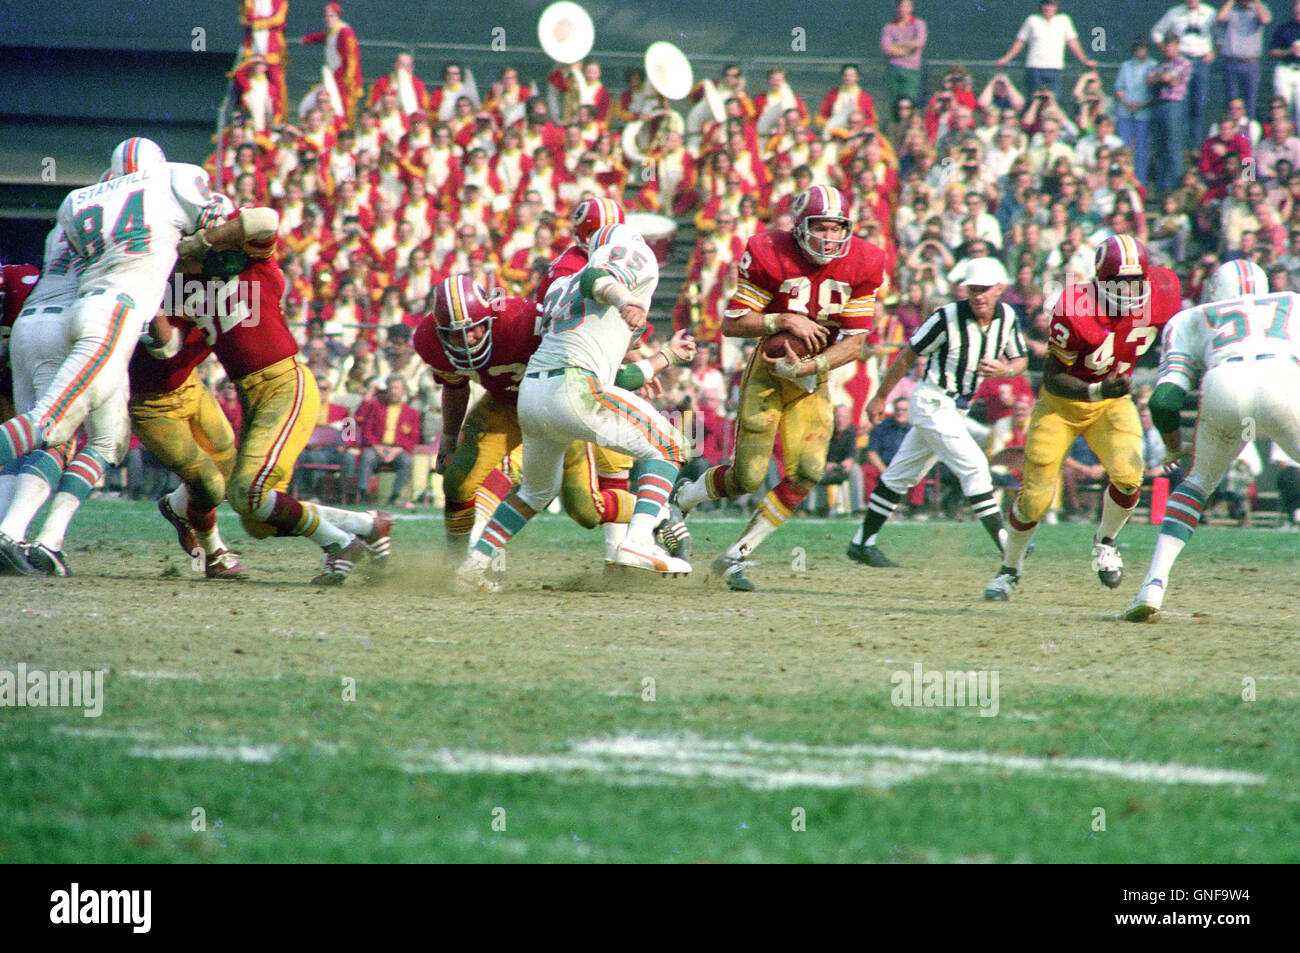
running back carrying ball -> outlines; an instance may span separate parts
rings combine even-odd
[[[788,344],[797,359],[803,359],[825,350],[825,346],[813,352],[804,341],[791,332],[787,331],[781,331],[764,339],[761,345],[762,352],[769,357],[777,359],[787,356],[786,348]]]

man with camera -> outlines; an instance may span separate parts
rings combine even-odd
[[[1204,114],[1207,100],[1211,65],[1215,59],[1214,32],[1218,11],[1201,0],[1187,0],[1169,9],[1156,24],[1152,31],[1152,38],[1159,41],[1170,36],[1177,38],[1179,53],[1193,65],[1183,103],[1183,125],[1187,142],[1199,142],[1205,137]]]
[[[1272,13],[1262,0],[1227,0],[1218,12],[1217,23],[1221,31],[1220,50],[1227,100],[1242,99],[1246,107],[1246,116],[1255,117],[1260,76],[1260,63],[1263,52],[1264,28],[1272,22]]]

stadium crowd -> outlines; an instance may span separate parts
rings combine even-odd
[[[697,413],[706,464],[726,459],[735,397],[747,352],[721,336],[721,321],[747,237],[763,229],[789,227],[790,200],[812,184],[833,185],[847,198],[856,234],[887,250],[890,268],[876,306],[878,342],[868,363],[848,366],[836,380],[837,419],[829,481],[848,490],[817,495],[821,507],[859,509],[907,423],[907,396],[922,367],[891,396],[892,415],[872,432],[860,413],[872,381],[935,306],[960,295],[960,277],[969,258],[997,257],[1010,277],[1004,300],[1015,309],[1031,352],[1030,373],[1042,366],[1050,310],[1065,285],[1092,277],[1094,246],[1113,233],[1144,240],[1155,262],[1175,269],[1191,302],[1217,262],[1242,257],[1259,263],[1279,291],[1300,286],[1300,1],[1290,21],[1276,23],[1257,0],[1230,0],[1218,8],[1192,0],[1156,14],[1115,76],[1103,79],[1067,16],[1050,0],[1023,23],[1000,66],[1026,52],[1023,77],[1000,71],[979,85],[961,65],[946,70],[924,91],[925,26],[905,0],[879,38],[888,89],[868,90],[853,63],[817,101],[801,99],[779,67],[749,78],[734,64],[692,90],[686,116],[654,90],[639,67],[626,70],[616,88],[592,59],[529,78],[508,64],[483,84],[459,63],[447,62],[436,85],[415,76],[411,54],[397,54],[390,71],[369,84],[362,79],[358,43],[336,2],[326,5],[324,31],[301,40],[324,44],[333,79],[292,108],[285,85],[284,0],[247,0],[245,55],[234,73],[240,107],[207,163],[215,184],[242,204],[270,204],[280,213],[280,255],[288,281],[285,307],[324,397],[320,423],[340,429],[353,451],[314,447],[303,458],[352,466],[363,494],[377,470],[394,470],[393,499],[437,499],[437,481],[424,464],[441,431],[438,386],[410,343],[430,291],[447,275],[470,274],[486,291],[528,296],[569,241],[568,212],[590,194],[693,228],[698,237],[680,289],[661,289],[675,328],[690,327],[702,346],[694,365],[665,373],[660,407]],[[1034,394],[1028,380],[988,381],[973,417],[1009,486]],[[1064,500],[1068,512],[1095,468],[1082,448],[1067,467]],[[1068,92],[1062,82],[1066,48],[1086,69]],[[1205,114],[1215,84],[1225,84],[1226,113]],[[1260,98],[1263,65],[1273,62],[1272,95]],[[1283,487],[1285,512],[1300,511],[1300,497]]]

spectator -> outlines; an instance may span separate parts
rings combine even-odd
[[[833,129],[846,129],[848,116],[855,111],[862,111],[867,125],[873,128],[878,124],[872,96],[859,85],[860,73],[854,64],[847,64],[842,67],[840,84],[826,93],[814,123],[826,135]]]
[[[1220,49],[1227,100],[1243,99],[1246,116],[1254,117],[1256,111],[1264,35],[1264,28],[1272,22],[1272,13],[1262,0],[1227,0],[1217,14],[1217,22],[1221,30]]]
[[[1023,477],[1023,449],[1025,445],[1028,425],[1035,402],[1032,391],[1027,394],[1018,394],[1004,416],[992,421],[985,448],[990,461],[990,470],[995,486],[1006,488],[1018,487]],[[1021,450],[1020,467],[1011,465],[1016,454],[1004,454],[1004,450]],[[991,382],[986,379],[981,388]],[[1023,377],[1010,379],[1024,381]]]
[[[1084,511],[1080,490],[1086,488],[1100,488],[1102,480],[1106,478],[1106,472],[1100,461],[1081,434],[1073,443],[1064,462],[1062,473],[1065,501],[1065,512],[1068,519],[1080,518],[1086,521],[1091,516]]]
[[[1270,41],[1270,55],[1275,61],[1273,84],[1275,93],[1283,99],[1291,114],[1292,121],[1300,127],[1300,0],[1294,0],[1292,11],[1292,19],[1276,27]]]
[[[1188,141],[1199,142],[1205,137],[1204,114],[1208,94],[1211,65],[1215,57],[1214,35],[1217,13],[1213,7],[1198,0],[1187,0],[1170,8],[1155,25],[1152,31],[1152,38],[1158,40],[1172,36],[1177,38],[1179,52],[1192,66],[1187,92],[1183,100],[1183,127]]]
[[[408,52],[400,52],[395,59],[393,69],[390,73],[380,77],[372,84],[367,103],[371,109],[379,106],[385,94],[391,90],[397,92],[399,109],[408,118],[417,111],[427,111],[429,107],[428,94],[423,80],[414,75],[414,57]]]
[[[810,506],[820,514],[840,515],[857,514],[864,508],[863,473],[857,464],[858,446],[858,431],[852,420],[852,407],[837,404],[833,412],[834,428],[827,452],[827,462],[822,480],[812,495],[814,501]],[[828,503],[829,493],[823,487],[838,486],[834,507]]]
[[[245,28],[240,54],[245,62],[256,56],[262,57],[266,67],[266,76],[269,83],[275,125],[283,123],[288,113],[288,101],[285,73],[288,63],[288,57],[284,26],[288,9],[288,0],[240,0],[240,22]]]
[[[885,77],[888,102],[894,104],[904,97],[913,102],[918,100],[922,91],[922,54],[927,42],[927,29],[925,21],[914,16],[914,0],[896,0],[896,17],[884,26],[881,37],[881,50],[887,61]]]
[[[1132,44],[1132,56],[1121,65],[1116,81],[1117,118],[1116,131],[1132,154],[1134,171],[1139,182],[1145,183],[1149,170],[1148,138],[1152,111],[1153,92],[1146,79],[1155,65],[1149,57],[1149,48],[1145,38],[1139,38]]]
[[[328,373],[318,373],[315,378],[320,394],[320,410],[316,422],[317,427],[327,426],[341,433],[341,445],[312,447],[305,448],[299,459],[305,463],[322,464],[340,467],[340,476],[345,484],[355,476],[356,460],[346,445],[356,436],[356,420],[351,417],[347,408],[333,400],[333,387]],[[310,469],[303,472],[303,496],[314,496],[319,495],[320,471]]]
[[[1300,529],[1300,466],[1285,453],[1277,444],[1273,443],[1269,460],[1277,466],[1277,484],[1280,505],[1285,520],[1278,525],[1292,529]]]
[[[891,413],[872,428],[866,449],[863,453],[863,499],[867,498],[901,446],[904,437],[910,428],[909,418],[910,398],[898,397],[891,403]],[[909,496],[910,513],[916,513],[924,503],[924,478],[912,490]],[[911,376],[916,378],[915,364]]]
[[[325,30],[307,34],[302,37],[302,44],[324,44],[326,65],[332,73],[343,105],[345,122],[351,124],[356,117],[356,111],[364,93],[359,44],[355,32],[350,25],[342,20],[341,4],[331,1],[324,6],[324,20]],[[317,104],[324,98],[318,94]]]
[[[396,475],[387,505],[396,505],[412,476],[414,453],[420,438],[420,416],[406,401],[406,382],[398,373],[385,380],[383,388],[378,390],[374,398],[363,403],[357,410],[358,439],[361,447],[359,486],[367,502],[377,502],[377,493],[371,494],[368,487],[375,472],[390,471]]]
[[[1011,47],[1005,55],[996,62],[996,66],[1005,66],[1028,46],[1025,67],[1025,92],[1031,95],[1043,87],[1050,88],[1058,102],[1063,93],[1061,76],[1064,65],[1064,54],[1067,46],[1075,57],[1090,69],[1099,65],[1087,56],[1079,42],[1077,33],[1070,16],[1060,12],[1056,0],[1041,0],[1039,14],[1030,15],[1023,23]]]
[[[242,421],[242,407],[239,400],[236,386],[230,378],[223,377],[218,384],[215,395],[218,405],[228,420],[236,436],[237,443],[241,435]]]
[[[1184,152],[1186,148],[1185,101],[1194,65],[1179,52],[1180,42],[1176,35],[1170,34],[1161,41],[1162,59],[1147,75],[1148,88],[1154,93],[1155,106],[1152,131],[1157,150],[1153,157],[1156,163],[1157,173],[1154,181],[1160,190],[1167,191],[1176,187],[1184,166]]]
[[[1273,123],[1270,135],[1258,145],[1255,173],[1257,179],[1263,182],[1271,182],[1276,176],[1278,161],[1285,160],[1293,169],[1300,168],[1300,139],[1295,134],[1295,127],[1289,119],[1278,119]]]

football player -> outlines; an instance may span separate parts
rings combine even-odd
[[[200,328],[230,379],[235,382],[244,412],[236,461],[225,492],[246,531],[256,539],[274,535],[307,537],[323,548],[322,568],[311,582],[316,585],[340,585],[361,559],[368,557],[383,567],[391,555],[391,516],[383,511],[359,513],[299,501],[287,492],[298,455],[302,452],[318,418],[320,397],[315,380],[297,361],[298,347],[279,305],[286,283],[274,254],[278,216],[268,209],[240,209],[226,223],[200,231],[180,244],[187,267],[196,268],[219,283],[214,293],[185,299],[185,318]],[[167,499],[171,512],[166,515],[182,537],[187,527],[195,531],[207,552],[205,536],[215,524],[215,512],[209,511],[191,523],[188,488],[184,482]],[[180,331],[165,318],[157,321],[156,340],[164,357],[180,346]]]
[[[628,528],[613,560],[618,565],[672,575],[690,573],[690,564],[663,551],[652,538],[684,456],[682,436],[647,402],[613,383],[634,334],[644,327],[651,298],[658,282],[658,262],[640,235],[624,224],[602,228],[589,240],[589,262],[581,272],[558,279],[548,290],[543,317],[546,332],[526,371],[519,393],[519,423],[523,438],[523,486],[499,505],[481,536],[457,572],[459,586],[497,592],[501,583],[488,574],[497,555],[536,512],[546,507],[561,489],[564,455],[574,439],[610,446],[634,457],[637,500]]]
[[[1135,623],[1156,617],[1162,606],[1172,565],[1198,526],[1207,501],[1252,435],[1271,438],[1291,458],[1300,460],[1300,338],[1289,322],[1300,317],[1300,295],[1288,292],[1270,294],[1267,276],[1259,265],[1240,259],[1220,265],[1206,285],[1203,305],[1180,312],[1165,329],[1164,354],[1156,387],[1149,404],[1153,420],[1165,443],[1167,467],[1186,456],[1180,430],[1180,414],[1186,394],[1199,387],[1199,403],[1190,471],[1171,493],[1145,581],[1122,617]],[[1243,422],[1252,421],[1251,434],[1244,433]]]
[[[740,280],[724,314],[723,333],[734,338],[764,338],[788,331],[807,349],[808,356],[801,359],[787,342],[784,357],[772,357],[756,348],[743,377],[736,427],[736,446],[733,461],[710,469],[693,482],[678,487],[672,502],[686,513],[705,500],[753,494],[763,486],[778,431],[782,439],[786,476],[762,501],[741,537],[716,560],[713,567],[733,590],[750,591],[755,587],[746,574],[751,552],[789,517],[822,476],[833,425],[833,410],[826,383],[829,371],[863,356],[864,333],[872,330],[876,292],[884,279],[885,251],[855,236],[838,190],[816,185],[798,196],[793,206],[795,224],[791,230],[773,230],[751,237],[738,263]]]
[[[209,224],[227,210],[219,197],[207,190],[207,174],[196,166],[167,162],[160,148],[150,140],[135,137],[119,143],[113,152],[108,180],[70,193],[59,208],[58,223],[67,237],[79,290],[65,317],[67,350],[58,371],[30,409],[0,425],[0,468],[33,450],[64,444],[85,420],[89,441],[67,468],[94,486],[109,463],[119,460],[128,440],[127,365],[145,324],[161,304],[182,236]]]
[[[1116,589],[1122,578],[1123,562],[1114,540],[1137,503],[1143,476],[1142,430],[1136,406],[1130,396],[1132,370],[1182,304],[1180,282],[1171,270],[1150,264],[1146,248],[1134,237],[1119,235],[1108,237],[1095,251],[1096,280],[1068,286],[1053,310],[1039,398],[1027,428],[1023,484],[1008,517],[1008,538],[1000,571],[985,589],[985,599],[1005,602],[1017,588],[1025,554],[1037,525],[1050,506],[1059,484],[1063,462],[1076,438],[1082,434],[1110,478],[1093,547],[1093,565],[1103,585]]]

